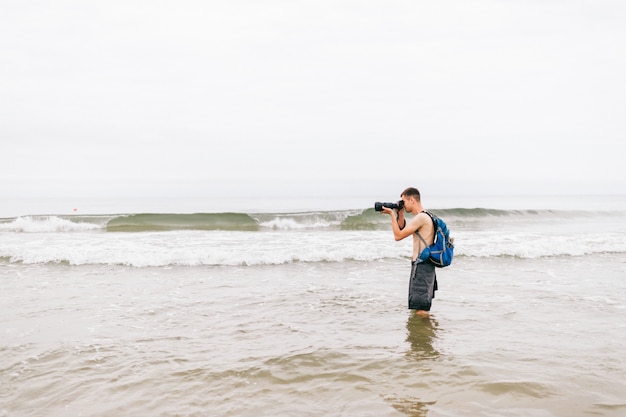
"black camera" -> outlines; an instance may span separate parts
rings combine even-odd
[[[375,211],[382,211],[382,206],[392,209],[396,209],[400,210],[404,208],[404,201],[400,199],[397,203],[387,202],[376,202],[374,205]]]

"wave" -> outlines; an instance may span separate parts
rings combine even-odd
[[[410,239],[395,243],[390,231],[389,217],[376,212],[373,208],[351,210],[280,213],[146,213],[83,215],[37,215],[0,219],[0,261],[12,263],[66,263],[71,265],[98,264],[130,265],[138,267],[176,265],[270,265],[307,262],[373,261],[387,259],[407,259],[411,249]],[[626,253],[626,212],[613,211],[504,210],[485,208],[449,208],[432,211],[448,223],[456,243],[455,258],[483,258],[510,257],[526,259],[561,256],[581,256],[604,253]]]
[[[570,218],[594,216],[600,216],[619,217],[626,216],[626,212],[622,210],[597,210],[593,211],[587,210],[567,210],[545,209],[502,209],[482,208],[479,207],[475,208],[457,208],[435,209],[431,211],[444,219],[478,219],[501,218],[527,218],[531,219],[542,218],[561,218],[565,219]]]
[[[221,213],[217,214],[207,213],[198,213],[196,214],[134,214],[115,217],[106,223],[106,231],[114,231],[129,232],[152,231],[185,230],[223,230],[254,231],[259,230],[259,225],[257,221],[249,215],[241,213]]]
[[[65,232],[88,231],[99,230],[103,228],[104,224],[93,220],[98,219],[95,217],[90,221],[83,218],[71,218],[67,216],[24,216],[11,219],[6,219],[0,220],[0,232],[13,232],[36,233]]]
[[[150,213],[95,215],[47,215],[25,216],[0,220],[0,232],[23,232],[28,233],[97,231],[112,232],[135,232],[158,231],[193,230],[254,231],[320,229],[333,230],[381,230],[389,228],[389,219],[372,208],[363,209],[332,211],[318,211],[287,213],[237,213],[233,212],[213,213]],[[451,208],[431,210],[437,215],[452,224],[494,219],[500,221],[512,220],[561,219],[570,219],[595,215],[622,217],[626,216],[624,212],[604,212],[600,213],[579,211],[539,210],[507,210],[483,208]]]
[[[168,232],[156,232],[148,234],[116,234],[85,235],[80,240],[68,234],[62,235],[60,239],[33,239],[26,242],[0,241],[0,262],[14,264],[123,265],[135,267],[194,266],[250,266],[307,263],[368,262],[390,260],[410,261],[410,244],[394,242],[386,231],[366,234],[355,232],[314,233],[307,235],[288,233],[279,235],[243,232],[213,235],[182,230],[173,235]],[[591,236],[583,241],[572,237],[557,237],[548,240],[543,236],[518,236],[498,239],[484,235],[473,238],[461,235],[455,249],[455,260],[452,267],[465,259],[515,258],[520,259],[571,258],[605,254],[626,255],[626,244],[621,236]]]
[[[135,267],[156,267],[174,265],[197,266],[244,266],[301,263],[360,261],[366,262],[390,259],[408,260],[411,252],[411,241],[395,242],[389,230],[338,230],[273,231],[265,233],[245,231],[199,231],[195,230],[157,231],[146,233],[42,233],[3,233],[0,242],[0,262],[35,264],[59,263],[73,265],[127,265]],[[581,257],[593,254],[626,254],[626,240],[623,233],[614,233],[530,232],[523,229],[504,233],[495,230],[483,231],[458,231],[455,237],[455,259],[482,259],[507,257],[525,259],[537,259],[549,257]]]
[[[383,224],[387,225],[388,221],[384,222],[380,215],[374,216],[367,211],[349,210],[348,211],[326,212],[276,213],[249,214],[245,213],[200,213],[188,214],[166,213],[152,213],[84,216],[66,216],[60,215],[38,216],[27,216],[0,220],[0,232],[51,233],[97,231],[110,232],[136,232],[190,230],[252,231],[317,229],[342,230],[375,230]]]

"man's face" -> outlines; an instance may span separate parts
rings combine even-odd
[[[404,208],[405,212],[410,212],[412,208],[411,206],[412,204],[413,199],[409,197],[403,195],[401,197],[404,204]]]

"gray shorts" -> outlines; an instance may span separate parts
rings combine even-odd
[[[435,291],[438,289],[437,284],[435,268],[430,262],[425,262],[418,260],[412,262],[411,275],[410,275],[408,299],[408,308],[412,309],[430,311],[432,303],[432,299],[435,298]]]

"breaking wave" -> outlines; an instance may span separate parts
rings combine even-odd
[[[271,265],[302,262],[372,261],[386,259],[408,259],[411,251],[410,238],[396,243],[390,233],[389,218],[369,208],[364,210],[320,211],[288,213],[209,213],[181,214],[159,213],[67,216],[61,215],[45,215],[0,219],[0,258],[3,262],[20,263],[117,264],[139,267],[174,265]],[[626,252],[626,213],[610,212],[605,213],[543,210],[498,210],[477,208],[432,210],[448,223],[455,241],[455,257],[487,258],[494,257],[511,257],[529,259],[560,256],[585,256],[590,254]]]

